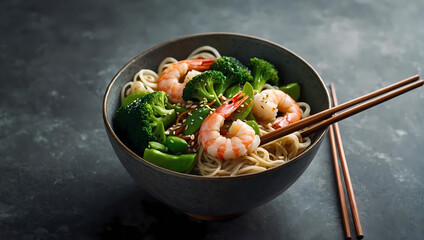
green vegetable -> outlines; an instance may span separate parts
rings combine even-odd
[[[187,117],[186,122],[185,135],[190,135],[195,133],[201,126],[203,122],[208,115],[211,110],[211,109],[206,107],[204,108],[198,108],[195,110]]]
[[[232,98],[233,97],[238,93],[241,91],[241,86],[237,84],[238,85],[235,85],[231,87],[230,87],[225,91],[224,96],[228,98]]]
[[[145,148],[147,148],[149,141],[163,141],[162,127],[166,127],[175,121],[176,117],[175,110],[166,108],[164,103],[168,103],[167,93],[160,91],[147,94],[147,95],[134,101],[128,105],[120,107],[117,111],[114,120],[114,128],[122,141],[132,150],[137,154],[142,155]]]
[[[125,106],[128,105],[134,101],[141,98],[149,93],[149,92],[144,91],[146,92],[139,92],[133,93],[124,98],[124,99],[121,104],[121,106]]]
[[[191,154],[173,155],[169,154],[153,149],[146,149],[144,152],[143,158],[148,161],[158,166],[174,171],[183,173],[185,172],[189,172],[192,168],[195,162],[196,158],[196,154]]]
[[[245,119],[248,120],[252,120],[256,121],[256,120],[252,113],[250,112]]]
[[[164,144],[165,144],[166,140],[166,137],[165,130],[163,122],[158,122],[156,127],[154,131],[156,134],[157,138],[157,142]]]
[[[174,104],[167,104],[166,107],[170,109],[174,109],[175,110],[177,115],[181,114],[182,113],[187,110],[189,109],[179,106],[178,106]]]
[[[252,86],[249,82],[246,82],[243,88],[243,95],[249,97],[242,103],[246,106],[239,111],[241,112],[235,112],[232,117],[234,119],[238,119],[242,120],[246,118],[249,114],[250,113],[252,108],[253,108],[254,94],[254,92]]]
[[[183,99],[186,101],[195,99],[193,100],[203,101],[204,97],[209,102],[216,100],[215,105],[220,107],[221,103],[216,92],[217,89],[221,89],[221,87],[225,80],[225,76],[221,72],[217,71],[209,70],[211,71],[206,71],[196,76],[191,80],[187,83],[183,91]]]
[[[261,91],[264,85],[267,83],[271,85],[277,86],[279,85],[279,81],[278,72],[274,66],[270,63],[262,59],[256,58],[251,58],[250,61],[249,68],[251,71],[253,77],[253,81],[252,85],[254,89],[254,90]]]
[[[188,147],[189,146],[187,142],[183,139],[175,136],[167,136],[166,141],[166,145],[171,152],[177,153],[185,151]]]
[[[157,91],[159,92],[154,92],[147,95],[142,98],[141,100],[151,106],[154,115],[150,115],[149,118],[152,120],[156,120],[152,123],[156,128],[156,124],[159,122],[163,122],[163,124],[165,128],[172,124],[175,120],[177,116],[176,115],[176,111],[173,109],[168,108],[164,105],[168,105],[168,96],[165,92],[161,91]]]
[[[217,95],[223,94],[228,88],[234,85],[242,85],[253,80],[251,75],[249,69],[240,62],[240,61],[233,57],[224,56],[214,62],[210,67],[211,70],[216,70],[222,72],[226,78],[220,89],[216,91]]]
[[[164,145],[158,142],[152,141],[150,141],[149,144],[149,148],[158,150],[162,152],[166,152],[167,151],[167,147]]]
[[[297,83],[291,83],[284,86],[280,87],[281,88],[279,89],[287,94],[296,101],[299,99],[300,95],[300,85]]]
[[[253,128],[255,132],[255,134],[260,136],[260,131],[259,126],[257,122],[253,120],[248,120],[250,121],[246,121],[245,123]]]

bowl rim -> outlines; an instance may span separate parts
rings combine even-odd
[[[265,43],[282,49],[293,55],[305,64],[316,76],[319,80],[326,94],[330,108],[331,104],[329,93],[322,79],[315,69],[306,61],[301,57],[289,49],[271,41],[258,37],[245,34],[226,32],[209,32],[203,33],[191,34],[175,38],[161,43],[142,52],[127,63],[117,72],[108,85],[103,98],[102,111],[103,119],[108,132],[119,145],[122,149],[146,166],[165,173],[175,175],[173,176],[201,180],[210,180],[217,181],[232,180],[266,174],[273,171],[277,171],[278,169],[286,166],[292,164],[297,161],[305,154],[322,140],[328,130],[328,126],[317,138],[316,141],[312,143],[306,150],[288,162],[261,172],[250,173],[234,176],[205,176],[176,172],[153,164],[136,154],[123,143],[115,133],[107,117],[107,101],[112,86],[120,75],[126,68],[140,57],[152,51],[168,44],[185,40],[191,38],[209,36],[234,36],[263,42]]]

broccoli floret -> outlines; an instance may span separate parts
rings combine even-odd
[[[154,114],[150,114],[149,118],[148,118],[151,123],[155,127],[157,122],[163,122],[164,126],[165,127],[169,126],[175,119],[176,118],[176,114],[175,110],[171,108],[169,103],[168,100],[168,94],[162,91],[157,91],[159,92],[154,92],[149,94],[145,96],[141,99],[141,102],[146,103],[152,108]]]
[[[211,70],[203,72],[196,76],[190,81],[186,85],[183,91],[183,99],[186,101],[195,99],[202,102],[205,97],[209,103],[210,102],[216,99],[215,105],[220,106],[221,104],[216,91],[219,90],[224,83],[225,77],[222,72]]]
[[[164,92],[153,92],[135,101],[128,105],[119,108],[114,119],[114,125],[118,135],[131,150],[142,156],[146,147],[148,146],[148,141],[157,141],[158,137],[157,133],[155,133],[156,127],[161,121],[166,127],[176,120],[176,114],[174,109],[169,109],[164,106],[168,103],[167,94]]]
[[[278,86],[279,82],[278,72],[274,66],[270,63],[262,59],[256,58],[251,58],[250,60],[249,69],[250,69],[252,73],[253,79],[252,85],[255,91],[256,90],[261,91],[264,85],[267,83],[271,85]]]
[[[223,56],[212,64],[210,68],[212,70],[216,70],[222,72],[226,78],[225,82],[217,92],[218,96],[226,91],[230,87],[234,85],[238,84],[242,86],[247,82],[252,82],[252,76],[248,68],[241,63],[240,61],[233,57]]]

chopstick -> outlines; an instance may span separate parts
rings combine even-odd
[[[334,142],[334,134],[336,139],[341,164],[345,181],[346,189],[349,199],[351,210],[353,220],[356,232],[357,239],[361,239],[364,237],[362,227],[360,221],[354,193],[347,164],[338,123],[336,122],[330,126],[330,137],[332,149],[333,157],[333,161],[335,169],[339,193],[340,200],[342,207],[343,222],[346,230],[346,225],[349,225],[348,229],[349,231],[346,231],[346,238],[349,239],[351,238],[350,233],[350,228],[349,222],[347,218],[347,211],[343,191],[342,184],[340,176],[340,172],[337,159],[336,149],[336,145]],[[336,91],[334,85],[331,83],[330,85],[332,96],[334,106],[338,106]],[[342,197],[340,197],[340,190],[342,193]]]
[[[347,210],[346,201],[344,193],[343,185],[341,177],[340,171],[337,154],[337,149],[334,138],[334,134],[333,125],[330,125],[329,131],[331,147],[333,159],[333,163],[336,177],[337,186],[339,198],[340,203],[342,211],[342,216],[346,239],[351,239],[350,223],[349,220]]]
[[[296,122],[261,136],[261,145],[265,144],[289,134],[303,129],[312,126],[312,127],[301,132],[302,137],[307,136],[336,122],[360,112],[383,102],[423,85],[424,84],[424,80],[418,80],[420,76],[416,75],[386,87],[375,91],[339,105],[328,109],[300,120]],[[353,106],[360,103],[363,103],[339,114],[332,116],[335,113]],[[367,100],[371,100],[363,104]],[[386,93],[386,95],[381,95]],[[378,96],[381,97],[374,98]]]

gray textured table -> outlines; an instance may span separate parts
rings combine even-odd
[[[129,176],[115,155],[106,137],[101,114],[101,101],[108,82],[126,62],[141,52],[164,41],[192,33],[219,31],[244,33],[268,39],[293,50],[315,67],[326,83],[335,82],[340,103],[415,74],[424,74],[424,2],[419,0],[409,1],[312,1],[302,2],[252,1],[214,2],[186,1],[182,3],[137,1],[122,3],[115,1],[99,4],[95,1],[37,1],[31,2],[2,0],[0,4],[0,201],[0,239],[169,239],[292,239],[343,239],[343,231],[327,137],[315,159],[301,178],[288,190],[274,200],[235,219],[222,222],[200,222],[162,204],[142,190]],[[364,232],[367,239],[424,239],[424,178],[423,149],[424,131],[424,89],[418,89],[341,122],[340,126]]]

